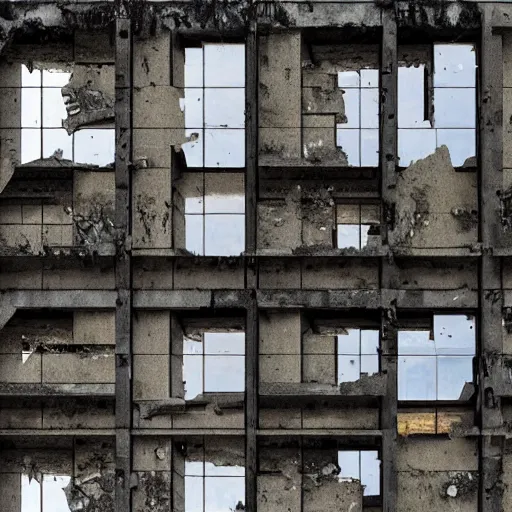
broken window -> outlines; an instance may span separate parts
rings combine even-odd
[[[184,151],[188,167],[211,167],[240,168],[245,166],[245,46],[241,44],[226,44],[205,43],[199,48],[185,48],[185,121],[186,135],[189,141],[182,146]]]
[[[470,430],[474,424],[474,409],[465,410],[458,408],[435,407],[431,409],[421,410],[400,409],[398,413],[398,431],[399,435],[404,436],[419,434],[430,434],[434,435],[449,434],[458,429],[461,431]]]
[[[340,469],[339,478],[341,481],[348,480],[358,480],[364,487],[364,496],[380,496],[380,477],[381,463],[378,451],[370,450],[342,450],[338,452],[338,464]]]
[[[358,70],[338,72],[338,85],[343,91],[343,97],[345,109],[344,119],[337,126],[337,144],[346,153],[349,166],[364,167],[378,167],[379,149],[379,69],[374,69],[363,68]]]
[[[73,79],[72,70],[54,69],[30,70],[27,66],[21,65],[21,126],[22,130],[21,145],[21,163],[26,163],[53,156],[74,162],[106,166],[114,162],[115,146],[115,130],[111,128],[87,128],[71,133],[65,128],[67,116],[86,115],[80,110],[86,106],[80,102],[85,102],[89,108],[95,108],[88,104],[101,103],[103,98],[100,93],[96,95],[91,94],[98,91],[81,91],[85,99],[72,94],[73,87],[68,87]]]
[[[67,475],[56,475],[50,474],[38,475],[38,479],[22,473],[21,478],[21,512],[70,512],[65,490],[70,485],[71,477]]]
[[[360,379],[362,374],[366,374],[371,375],[379,372],[379,330],[355,329],[351,328],[344,331],[346,332],[337,335],[337,355],[338,359],[337,380],[338,384],[344,382],[352,382]]]
[[[183,186],[179,188],[184,200],[185,248],[193,254],[208,256],[232,256],[242,254],[245,249],[245,203],[244,178],[242,174],[220,173],[195,173],[189,174],[183,178]]]
[[[353,248],[359,250],[365,248],[377,247],[380,243],[380,206],[372,204],[337,204],[336,211],[337,247],[341,249]]]
[[[468,160],[476,155],[476,53],[474,44],[433,44],[433,60],[428,47],[400,47],[400,66],[398,70],[398,154],[401,167],[407,167],[412,162],[434,153],[435,149],[443,145],[449,148],[453,167],[475,166],[474,160]]]
[[[217,439],[198,446],[188,446],[185,458],[184,476],[185,498],[185,512],[234,511],[245,510],[245,471],[243,455],[243,442],[236,442],[226,443],[226,441]]]
[[[473,358],[475,354],[475,318],[470,315],[452,315],[444,314],[433,316],[433,328],[400,329],[398,333],[398,399],[408,401],[461,400],[468,400],[472,394],[473,374]]]
[[[205,331],[199,334],[185,336],[183,342],[183,378],[185,390],[185,399],[190,400],[201,394],[206,393],[245,392],[245,334],[241,332],[211,332]]]

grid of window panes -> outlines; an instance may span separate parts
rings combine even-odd
[[[244,178],[241,173],[200,173],[195,190],[185,198],[185,248],[194,254],[209,256],[235,256],[245,252],[245,205]]]
[[[336,208],[337,244],[337,248],[354,248],[359,250],[378,242],[380,235],[380,206],[372,204],[338,204]]]
[[[379,161],[379,69],[362,69],[358,71],[344,71],[338,73],[338,86],[344,90],[343,97],[344,101],[346,122],[337,124],[337,145],[346,153],[349,165],[357,167],[378,167]]]
[[[62,126],[62,122],[67,116],[66,106],[60,90],[70,82],[71,72],[56,69],[30,70],[22,64],[21,115],[21,164],[36,160],[50,157],[58,150],[62,150],[62,158],[79,163],[106,166],[114,162],[115,148],[115,130],[111,128],[83,128],[70,136]]]
[[[429,116],[427,105],[429,92],[426,83],[427,69],[424,62],[415,66],[401,66],[398,70],[398,153],[400,166],[407,167],[412,162],[434,153],[435,149],[443,145],[448,146],[453,166],[458,167],[463,166],[468,158],[476,156],[476,52],[473,44],[435,44],[433,54],[433,91],[434,111],[432,123]]]
[[[64,490],[70,483],[71,477],[64,475],[43,474],[39,481],[25,474],[21,474],[21,512],[70,512],[70,510]]]
[[[470,315],[434,315],[433,324],[433,332],[429,329],[400,329],[398,333],[398,400],[409,401],[459,400],[466,383],[473,383],[473,358],[475,354],[475,318]]]
[[[227,44],[205,43],[199,48],[185,48],[185,121],[186,135],[189,141],[182,146],[184,151],[188,167],[208,167],[241,168],[245,166],[245,44]]]
[[[337,337],[337,356],[338,360],[337,369],[337,379],[338,383],[355,381],[360,379],[361,374],[365,373],[369,375],[374,374],[379,372],[379,331],[374,329],[360,329],[350,328],[346,330],[346,334],[339,334]]]
[[[338,452],[338,464],[340,468],[339,480],[359,480],[364,487],[364,496],[376,496],[380,495],[380,479],[381,463],[378,452],[373,450],[342,450]]]
[[[185,336],[183,344],[183,378],[185,385],[185,399],[189,400],[205,392],[217,393],[230,392],[244,392],[245,388],[245,332],[204,332],[198,340]]]
[[[205,461],[204,450],[203,457],[200,461],[185,460],[185,511],[192,512],[229,511],[245,510],[245,467],[235,465],[218,465]]]

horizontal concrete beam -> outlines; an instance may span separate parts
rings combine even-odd
[[[373,397],[384,396],[386,392],[387,375],[383,374],[378,374],[370,376],[363,376],[358,381],[343,383],[339,386],[325,384],[311,383],[261,383],[259,386],[259,395],[262,397],[270,397],[274,396],[287,397],[312,397],[316,396],[329,397]]]
[[[257,307],[264,309],[343,309],[351,308],[378,309],[384,308],[419,309],[477,308],[478,304],[477,292],[465,289],[457,290],[395,290],[391,289],[372,290],[257,290]],[[7,322],[16,309],[115,309],[117,295],[115,291],[97,290],[61,290],[57,291],[27,290],[0,292],[1,307],[5,309]],[[246,308],[250,298],[250,290],[146,290],[134,292],[134,309],[169,309],[184,310]],[[505,296],[505,307],[512,306],[512,291],[506,291]]]
[[[16,383],[2,383],[0,386],[0,398],[9,397],[39,397],[60,398],[60,397],[73,398],[85,397],[90,398],[114,398],[115,394],[114,384],[38,384]]]

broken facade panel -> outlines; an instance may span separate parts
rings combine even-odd
[[[503,2],[442,2],[319,2],[192,4],[169,2],[2,2],[0,12],[0,393],[0,509],[10,512],[65,512],[260,510],[410,511],[426,506],[463,512],[507,509],[511,383],[510,240],[509,106],[512,12]]]

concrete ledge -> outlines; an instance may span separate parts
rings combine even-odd
[[[70,398],[74,397],[101,398],[114,398],[115,394],[115,384],[10,384],[2,383],[0,386],[0,398],[7,397],[43,397],[56,398],[63,397]]]

